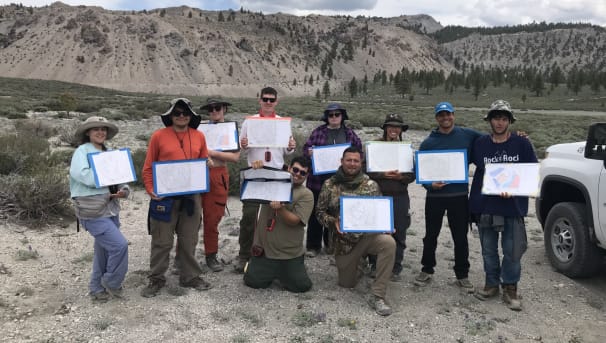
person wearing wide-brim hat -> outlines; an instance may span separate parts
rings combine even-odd
[[[312,158],[313,148],[317,146],[323,146],[349,143],[361,150],[362,146],[361,140],[353,130],[345,125],[344,121],[349,119],[346,109],[340,103],[331,103],[326,106],[321,119],[325,124],[321,125],[313,130],[303,147],[303,154],[307,157]],[[317,221],[314,207],[314,211],[310,218],[307,229],[306,256],[313,257],[321,253],[323,241],[325,247],[330,249],[329,244],[328,230],[324,230],[323,226]],[[316,204],[323,182],[331,177],[334,173],[317,175],[309,175],[307,182],[307,187],[311,189],[314,195],[314,204]]]
[[[411,223],[411,218],[409,213],[410,205],[410,200],[407,188],[409,184],[415,180],[415,172],[392,170],[384,172],[369,172],[368,175],[379,184],[382,194],[393,197],[394,215],[394,223],[395,231],[392,235],[396,243],[396,250],[394,263],[391,277],[392,281],[401,281],[400,275],[403,268],[402,263],[406,246],[406,231]],[[384,122],[380,126],[383,130],[383,134],[379,141],[402,142],[402,133],[408,130],[409,126],[405,124],[402,116],[396,113],[386,114]],[[370,258],[371,269],[371,273],[376,272],[376,258],[372,255]]]
[[[402,116],[396,113],[392,113],[387,115],[381,127],[384,131],[383,140],[388,141],[402,141],[402,133],[408,130],[409,125],[405,124]],[[389,135],[388,131],[390,127],[395,129]]]
[[[89,163],[88,155],[92,153],[99,153],[107,150],[105,142],[115,136],[118,132],[118,127],[103,117],[93,116],[85,120],[76,130],[75,136],[81,143],[72,156],[70,167],[70,192],[79,224],[94,237],[93,268],[89,285],[90,296],[94,302],[105,302],[113,296],[120,297],[122,289],[122,284],[128,268],[128,243],[120,230],[119,213],[120,209],[119,198],[127,198],[131,190],[126,184],[113,186],[97,188],[95,182],[95,174]]]
[[[201,267],[195,257],[195,250],[197,246],[201,212],[201,197],[199,193],[166,198],[157,195],[154,191],[154,182],[158,182],[154,176],[152,167],[154,162],[177,161],[196,159],[207,159],[207,166],[212,167],[212,160],[208,158],[208,152],[205,138],[202,132],[197,130],[201,119],[193,110],[190,101],[185,98],[178,98],[171,101],[169,110],[160,116],[166,127],[155,131],[151,136],[142,173],[142,177],[145,188],[151,199],[148,220],[148,226],[151,237],[150,270],[149,283],[140,294],[145,297],[152,297],[157,295],[166,283],[165,274],[169,266],[170,252],[173,246],[175,232],[177,236],[177,253],[179,257],[180,277],[179,284],[183,287],[193,288],[197,290],[207,290],[212,286],[200,277],[202,273]],[[193,175],[178,175],[177,178],[196,177]]]
[[[202,194],[203,237],[205,258],[207,266],[214,272],[218,272],[224,270],[223,265],[217,257],[219,233],[218,226],[225,212],[226,203],[227,204],[230,180],[227,165],[228,162],[238,162],[240,157],[240,151],[223,151],[213,150],[209,148],[208,153],[213,160],[214,164],[209,170],[209,177],[210,191]],[[208,111],[209,123],[220,123],[225,122],[225,115],[231,103],[216,97],[206,99],[206,104],[200,107],[200,111]]]
[[[216,97],[214,98],[209,98],[206,100],[206,104],[201,106],[200,109],[202,111],[208,111],[210,116],[211,112],[211,110],[217,111],[221,108],[223,108],[226,113],[227,107],[228,107],[232,105],[232,104],[219,98],[220,97]]]
[[[170,107],[165,113],[161,114],[161,118],[164,125],[168,127],[173,125],[173,117],[176,110],[184,113],[187,117],[191,117],[188,123],[188,126],[194,129],[197,129],[201,121],[201,117],[193,109],[192,104],[190,100],[186,98],[176,98],[170,101]]]

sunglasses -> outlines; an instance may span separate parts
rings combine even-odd
[[[222,110],[223,106],[221,105],[211,105],[208,107],[208,111],[209,113],[213,112],[217,112]]]
[[[339,117],[341,116],[341,112],[329,112],[328,115],[328,117]]]
[[[294,174],[298,174],[304,177],[305,176],[307,176],[308,172],[300,169],[296,167],[292,167],[292,171]]]
[[[188,112],[182,111],[173,111],[172,114],[174,117],[185,116],[187,117],[190,116],[192,115]]]
[[[263,97],[261,98],[262,102],[266,102],[267,104],[267,102],[274,103],[276,102],[277,98],[273,98]]]

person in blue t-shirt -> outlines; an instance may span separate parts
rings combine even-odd
[[[484,119],[490,123],[491,133],[480,137],[474,143],[470,161],[476,165],[470,195],[469,205],[473,220],[477,223],[481,244],[485,275],[485,286],[476,292],[475,296],[481,300],[485,300],[499,295],[499,284],[503,289],[503,301],[511,310],[521,311],[521,303],[517,293],[517,284],[520,280],[521,268],[521,258],[526,249],[527,244],[524,220],[528,210],[528,196],[513,196],[509,193],[503,192],[499,195],[482,195],[482,189],[486,164],[493,163],[537,163],[537,158],[531,143],[528,139],[511,133],[510,127],[516,120],[510,105],[506,100],[495,100]],[[501,183],[508,183],[515,182],[520,176],[502,173],[493,177],[501,179]],[[501,237],[501,242],[503,257],[501,262],[498,249],[499,233]]]
[[[469,254],[467,234],[468,230],[468,183],[458,183],[432,182],[434,183],[423,185],[427,191],[425,205],[425,220],[426,232],[423,242],[422,268],[414,283],[418,286],[425,286],[431,281],[436,263],[436,251],[438,238],[442,225],[443,217],[446,212],[454,246],[455,263],[453,268],[457,279],[456,284],[469,293],[474,293],[473,286],[468,278],[468,274],[470,266],[468,258]],[[455,112],[453,106],[448,102],[442,102],[437,104],[434,111],[438,127],[431,131],[430,135],[421,143],[419,150],[439,150],[466,149],[469,157],[473,143],[482,134],[472,129],[455,126]]]

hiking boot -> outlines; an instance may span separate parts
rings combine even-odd
[[[122,287],[116,288],[111,288],[107,285],[106,281],[102,278],[101,283],[101,285],[105,288],[106,292],[110,294],[112,297],[117,298],[122,298],[123,290],[123,288]]]
[[[388,316],[392,314],[392,310],[390,306],[388,305],[384,299],[377,296],[373,296],[370,300],[370,304],[373,309],[374,309],[376,313],[382,316]]]
[[[495,297],[499,295],[499,287],[497,286],[486,286],[482,289],[478,289],[474,295],[477,298],[482,301]]]
[[[457,286],[468,293],[474,293],[474,287],[472,283],[470,282],[468,278],[464,278],[460,279],[457,279],[456,284]]]
[[[376,265],[371,265],[370,268],[369,277],[373,279],[376,279],[377,274]]]
[[[306,257],[313,258],[319,255],[320,253],[320,249],[307,249],[307,250],[305,254]]]
[[[204,280],[200,277],[198,276],[186,282],[180,282],[180,286],[183,287],[189,288],[193,288],[198,291],[204,291],[209,289],[212,288],[212,285]]]
[[[143,297],[149,298],[154,297],[159,293],[161,288],[165,286],[166,281],[164,280],[154,279],[150,279],[150,280],[147,286],[143,289],[142,290],[140,294]]]
[[[400,273],[392,273],[391,278],[390,276],[390,281],[394,282],[398,282],[402,281],[403,278],[402,277]]]
[[[234,267],[234,271],[237,273],[242,274],[245,272],[247,265],[248,261],[244,259],[239,258],[237,263]]]
[[[105,291],[102,291],[94,294],[90,294],[91,298],[92,301],[96,303],[104,303],[108,301],[111,297],[111,295]]]
[[[425,286],[430,283],[432,279],[432,275],[422,271],[415,277],[414,284],[417,286]]]
[[[217,258],[217,254],[211,254],[206,256],[206,264],[210,270],[214,272],[218,272],[223,271],[224,268],[222,264]]]
[[[503,289],[503,294],[502,299],[509,309],[516,311],[521,311],[521,303],[520,299],[517,294],[517,285],[513,284],[511,285],[502,285]]]

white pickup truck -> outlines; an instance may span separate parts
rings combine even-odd
[[[590,126],[586,142],[559,144],[547,147],[545,159],[541,162],[540,181],[540,194],[536,201],[537,218],[543,227],[545,248],[548,258],[556,270],[570,277],[586,277],[595,274],[603,264],[606,242],[606,123],[597,123]]]

